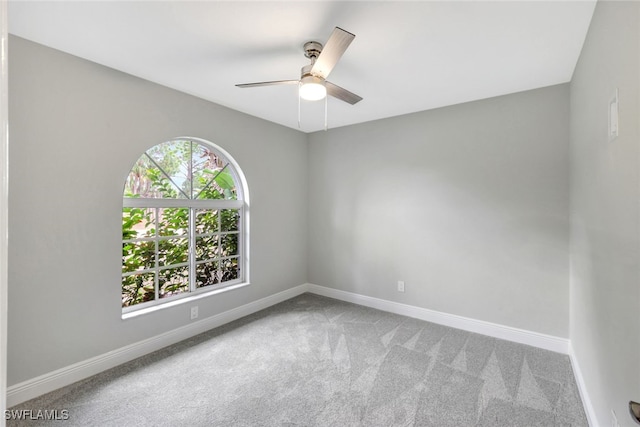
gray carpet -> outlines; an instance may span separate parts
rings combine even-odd
[[[588,426],[567,356],[309,294],[305,294],[262,311],[12,408],[17,409],[70,411],[68,421],[8,421],[8,425],[125,426],[524,426]]]

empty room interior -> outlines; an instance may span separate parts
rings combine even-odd
[[[5,167],[5,270],[0,290],[8,308],[2,316],[7,425],[197,425],[634,426],[640,420],[640,288],[640,1],[577,1],[287,2],[157,1],[10,1],[2,6],[8,23],[3,32],[9,137]]]

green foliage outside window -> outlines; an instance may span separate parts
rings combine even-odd
[[[122,222],[122,306],[127,307],[190,291],[190,271],[194,276],[194,287],[198,288],[219,284],[239,278],[239,234],[240,212],[238,208],[210,208],[189,206],[188,200],[237,200],[236,182],[230,172],[228,163],[213,151],[202,145],[191,141],[177,140],[158,145],[147,151],[132,168],[125,185],[125,199],[185,199],[185,207],[159,207],[157,203],[149,207],[123,207]]]

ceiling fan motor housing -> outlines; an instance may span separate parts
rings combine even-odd
[[[324,81],[325,79],[319,76],[314,75],[310,72],[314,64],[310,64],[303,66],[301,69],[301,80],[303,83],[306,81],[316,80],[318,82]]]
[[[309,41],[304,44],[303,48],[305,52],[305,56],[310,59],[315,60],[320,54],[324,46],[320,43],[315,41]]]

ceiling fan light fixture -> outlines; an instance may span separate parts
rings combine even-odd
[[[315,101],[320,100],[325,98],[327,93],[324,79],[312,75],[308,75],[303,77],[300,81],[299,94],[302,99],[310,101]]]

